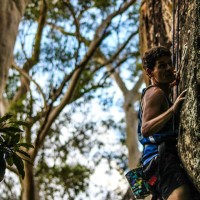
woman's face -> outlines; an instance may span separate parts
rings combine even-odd
[[[169,84],[175,80],[174,69],[174,67],[172,65],[172,61],[170,56],[163,56],[158,59],[157,60],[153,70],[151,72],[151,78],[155,81],[159,83],[165,83]]]

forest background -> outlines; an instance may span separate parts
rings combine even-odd
[[[3,12],[7,13],[1,19],[6,28],[1,32],[2,54],[1,95],[1,116],[11,113],[16,120],[25,121],[28,125],[24,126],[21,141],[33,144],[34,148],[29,150],[32,164],[25,162],[24,169],[26,178],[22,179],[15,167],[7,165],[6,175],[1,185],[1,199],[114,199],[121,199],[127,191],[128,185],[124,178],[124,172],[128,169],[136,166],[140,157],[136,136],[137,104],[139,99],[139,90],[143,81],[141,69],[141,64],[138,47],[139,41],[138,30],[139,20],[139,2],[115,0],[105,1],[55,1],[43,0],[39,1],[22,1],[5,4],[5,2],[1,3]],[[128,146],[133,155],[128,164]],[[125,141],[127,137],[131,138],[128,143]],[[14,54],[8,52],[13,49]]]

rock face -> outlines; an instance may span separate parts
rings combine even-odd
[[[199,0],[197,0],[192,2],[188,1],[181,5],[180,9],[180,13],[185,13],[185,15],[182,15],[180,19],[180,43],[182,55],[181,60],[182,67],[181,74],[181,80],[179,88],[180,90],[187,89],[186,99],[182,108],[180,119],[179,149],[179,152],[184,165],[189,175],[192,179],[193,183],[197,186],[198,190],[200,190],[200,133],[200,4]]]
[[[178,148],[181,159],[186,170],[192,181],[200,192],[200,114],[200,1],[198,0],[190,1],[186,0],[180,2],[179,9],[179,46],[178,67],[180,70],[180,82],[178,88],[179,93],[185,89],[187,89],[187,94],[180,113],[180,124]],[[149,48],[154,46],[161,45],[171,47],[172,41],[172,12],[173,8],[172,1],[163,0],[159,1],[149,0],[144,0],[141,5],[140,15],[140,49],[141,55]],[[178,15],[177,4],[178,0],[177,0],[175,8],[176,12],[175,17],[175,28],[174,32],[177,33],[177,19]],[[177,41],[177,38],[175,34],[175,41]],[[175,46],[175,53],[176,51],[176,44]]]

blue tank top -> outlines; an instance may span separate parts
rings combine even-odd
[[[164,141],[166,141],[172,139],[176,139],[178,135],[178,130],[177,125],[178,125],[176,117],[175,119],[171,118],[160,131],[156,133],[151,136],[147,137],[143,137],[141,130],[142,124],[142,113],[143,115],[142,109],[141,102],[140,103],[138,115],[138,128],[137,132],[138,134],[138,138],[140,142],[143,146],[144,148],[143,152],[142,161],[143,165],[145,165],[151,161],[154,157],[158,155],[158,144],[159,144]],[[146,91],[150,88],[153,87],[157,87],[152,85],[148,87],[144,89],[143,88],[141,99],[141,101],[144,96]],[[166,95],[166,101],[168,102],[168,106],[169,108],[172,104],[172,103],[168,98]]]

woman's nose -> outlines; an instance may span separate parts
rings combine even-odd
[[[167,64],[167,69],[169,70],[170,69],[171,71],[172,67],[170,64]]]

